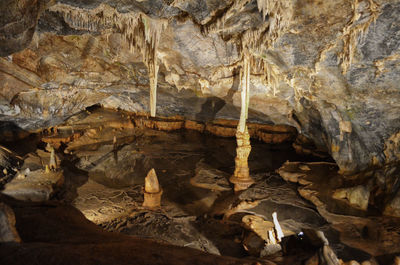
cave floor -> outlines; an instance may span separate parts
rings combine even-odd
[[[24,259],[32,259],[34,264],[44,264],[43,260],[52,261],[47,264],[131,264],[154,264],[251,264],[255,262],[283,264],[301,264],[315,254],[321,244],[320,239],[314,239],[316,231],[322,231],[338,257],[344,260],[368,260],[374,257],[365,247],[374,243],[370,240],[365,244],[343,240],[342,231],[331,217],[321,212],[312,199],[305,200],[298,192],[298,185],[283,180],[276,171],[287,161],[299,161],[313,168],[321,159],[297,155],[290,143],[270,144],[251,139],[252,149],[249,159],[249,167],[255,184],[245,191],[235,194],[228,180],[233,173],[236,150],[235,138],[220,137],[191,130],[163,131],[143,127],[130,121],[131,117],[116,111],[97,109],[72,116],[66,123],[43,134],[29,139],[22,149],[19,143],[13,150],[25,159],[19,172],[28,172],[20,182],[30,179],[29,172],[45,174],[43,169],[49,159],[49,149],[46,142],[56,147],[58,172],[63,174],[60,182],[51,175],[45,175],[52,180],[38,184],[35,188],[46,189],[44,199],[30,196],[30,190],[19,192],[19,202],[2,195],[1,200],[11,206],[16,216],[16,227],[23,244],[10,243],[0,246],[0,264],[22,264]],[[261,218],[266,222],[272,221],[272,212],[277,212],[279,221],[286,234],[279,251],[271,254],[257,231],[248,227],[244,221],[255,216]],[[142,206],[144,178],[152,167],[156,171],[163,193],[160,208],[150,210]],[[368,219],[367,215],[341,202],[325,199],[329,209],[335,209],[341,214],[355,215],[359,218]],[[337,170],[333,163],[321,162],[328,164],[328,172],[320,171],[319,176],[326,176]],[[376,256],[383,256],[396,252],[396,248],[386,251],[384,247]],[[394,225],[397,219],[385,222]],[[258,229],[264,229],[262,222]],[[173,122],[166,126],[175,126]]]

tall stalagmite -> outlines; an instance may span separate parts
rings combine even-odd
[[[249,56],[248,52],[243,52],[243,59],[241,71],[241,109],[240,118],[236,133],[237,147],[236,149],[237,155],[235,159],[235,168],[234,175],[229,179],[234,185],[234,190],[237,191],[244,190],[254,183],[253,179],[249,175],[248,159],[251,149],[250,140],[250,136],[247,129],[246,122],[248,115],[249,96],[250,76],[250,67]]]

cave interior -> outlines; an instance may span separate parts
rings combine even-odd
[[[400,0],[393,0],[0,0],[0,264],[83,264],[199,264],[400,265]]]

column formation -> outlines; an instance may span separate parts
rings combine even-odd
[[[241,110],[239,123],[237,129],[236,136],[237,146],[236,150],[235,167],[234,175],[230,178],[230,182],[234,184],[234,190],[236,191],[245,190],[254,183],[254,180],[250,177],[248,163],[248,159],[251,149],[250,140],[250,136],[247,128],[246,121],[248,117],[249,94],[250,80],[250,65],[248,53],[244,52],[243,55],[243,60],[241,72]]]

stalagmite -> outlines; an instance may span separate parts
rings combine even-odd
[[[278,242],[281,242],[281,240],[284,236],[283,232],[277,218],[277,214],[275,211],[272,215],[273,219],[274,227],[275,225],[276,236],[278,240]]]
[[[251,149],[250,140],[250,136],[247,129],[246,122],[248,115],[249,96],[250,76],[250,65],[248,55],[247,53],[244,53],[243,62],[241,73],[241,109],[240,118],[236,133],[237,147],[236,149],[237,155],[235,159],[235,168],[234,175],[229,179],[234,185],[234,190],[236,191],[245,190],[255,182],[249,175],[248,159]]]
[[[145,179],[144,198],[143,207],[152,208],[156,208],[161,206],[161,200],[162,190],[160,187],[156,173],[153,167],[148,173]]]
[[[51,149],[50,157],[49,168],[54,171],[57,169],[57,164],[56,160],[54,147],[50,146],[52,147],[50,147]]]
[[[273,230],[269,230],[268,232],[268,236],[269,240],[268,239],[268,244],[277,244],[276,238]]]

